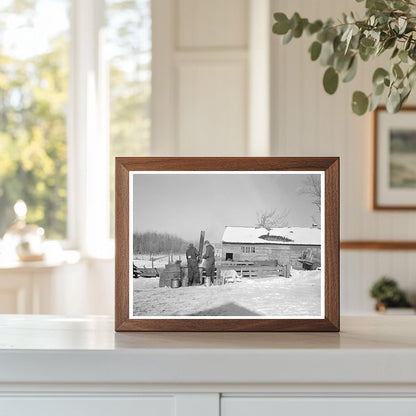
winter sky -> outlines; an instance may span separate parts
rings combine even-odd
[[[319,212],[313,204],[313,196],[299,193],[308,174],[300,173],[287,174],[277,173],[254,174],[218,173],[169,173],[134,173],[133,178],[133,232],[153,231],[174,234],[188,241],[199,241],[200,230],[206,230],[206,239],[217,244],[221,241],[225,226],[256,226],[257,212],[276,208],[278,212],[288,211],[287,220],[289,226],[310,227],[313,221],[312,216],[319,218]]]

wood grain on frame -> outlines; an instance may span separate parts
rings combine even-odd
[[[373,188],[372,197],[372,206],[373,210],[399,210],[403,211],[416,210],[416,206],[387,205],[380,205],[378,201],[378,184],[377,180],[378,174],[378,146],[379,148],[378,140],[379,126],[378,128],[379,116],[380,112],[384,112],[387,111],[385,106],[379,106],[373,113],[373,122],[372,120],[373,128],[373,173],[372,184]],[[409,112],[411,111],[416,112],[416,106],[406,106],[399,111],[404,112]]]
[[[182,158],[178,157],[156,158],[116,158],[116,207],[115,239],[116,243],[115,274],[115,331],[285,331],[339,331],[339,164],[339,157],[287,158],[281,157],[231,158]],[[180,318],[168,319],[129,319],[129,171],[325,171],[325,319],[224,319],[220,318],[200,319],[184,319]]]

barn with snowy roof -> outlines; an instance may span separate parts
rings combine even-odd
[[[222,240],[222,260],[233,262],[251,262],[255,263],[268,262],[272,261],[282,265],[289,264],[298,269],[303,265],[313,269],[320,266],[321,250],[321,229],[316,226],[309,227],[284,227],[268,229],[264,228],[239,226],[227,226],[225,228]]]

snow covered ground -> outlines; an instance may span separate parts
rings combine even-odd
[[[240,282],[232,283],[221,286],[215,286],[207,287],[203,286],[183,287],[175,289],[158,287],[159,278],[142,278],[134,279],[133,284],[134,293],[133,302],[133,316],[190,316],[194,315],[207,316],[319,316],[321,309],[321,271],[304,271],[292,270],[292,278],[276,277],[271,277],[259,279],[244,279]]]

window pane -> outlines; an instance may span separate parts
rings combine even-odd
[[[106,0],[107,34],[107,51],[110,79],[110,205],[110,235],[114,236],[114,156],[144,156],[149,154],[150,136],[150,108],[151,84],[151,0]]]
[[[13,206],[17,199],[23,199],[28,205],[27,221],[44,227],[48,238],[65,238],[67,217],[66,168],[66,111],[68,92],[68,84],[69,0],[2,0],[0,6],[0,238],[14,220]]]

